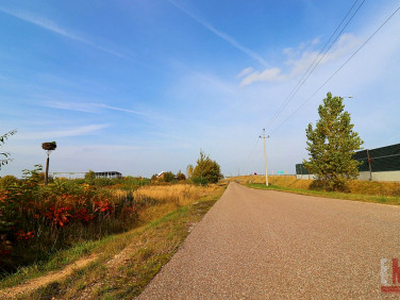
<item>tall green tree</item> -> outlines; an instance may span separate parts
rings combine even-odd
[[[7,164],[12,160],[10,157],[10,153],[6,152],[0,152],[0,157],[5,157],[1,159],[0,160],[0,170],[1,168],[1,167]],[[12,130],[0,136],[0,147],[2,147],[7,139],[11,136],[15,134],[17,132],[16,130]]]
[[[213,160],[201,150],[200,153],[200,157],[197,161],[197,165],[193,171],[192,177],[194,182],[197,182],[201,184],[213,183],[217,183],[222,177],[219,164],[215,161]]]
[[[354,151],[360,150],[363,143],[357,132],[352,131],[354,126],[351,122],[350,114],[344,110],[343,98],[334,96],[329,92],[318,109],[319,118],[314,129],[311,122],[306,130],[307,148],[310,157],[308,161],[304,161],[305,167],[312,173],[316,175],[317,184],[329,190],[345,190],[347,180],[356,178],[360,172],[358,170],[359,162],[353,159]]]

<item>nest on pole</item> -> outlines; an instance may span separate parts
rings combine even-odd
[[[53,142],[48,142],[42,143],[42,148],[47,151],[52,151],[56,149],[57,147],[57,145],[55,141],[51,141]]]

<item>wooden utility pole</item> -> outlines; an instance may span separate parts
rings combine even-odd
[[[369,153],[369,149],[367,149],[367,159],[369,167],[369,171],[370,175],[369,180],[372,181],[372,160]]]
[[[263,133],[260,137],[259,135],[259,138],[262,138],[264,142],[264,150],[265,166],[265,172],[266,182],[266,186],[269,186],[268,177],[268,166],[267,161],[266,144],[266,138],[269,138],[269,136],[266,136],[265,132],[265,128],[263,129]]]
[[[44,149],[46,151],[47,155],[46,166],[44,182],[44,185],[46,185],[48,184],[48,180],[49,162],[49,158],[51,151],[55,150],[57,147],[57,145],[55,141],[51,142],[48,142],[42,143],[42,149]]]

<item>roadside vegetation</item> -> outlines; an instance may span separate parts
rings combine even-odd
[[[296,176],[269,176],[270,186],[266,187],[265,184],[265,176],[258,176],[250,175],[248,176],[241,176],[225,179],[225,181],[235,181],[252,188],[267,189],[288,192],[306,195],[310,195],[331,198],[370,202],[400,205],[400,182],[382,182],[366,181],[352,180],[347,183],[348,188],[347,192],[341,192],[327,191],[318,186],[315,185],[313,180],[297,179]]]
[[[60,179],[54,180],[46,186],[42,183],[40,172],[42,168],[39,167],[32,171],[25,171],[23,180],[7,176],[0,180],[0,258],[1,274],[11,273],[24,266],[47,259],[49,255],[63,249],[67,249],[77,243],[99,239],[110,234],[122,232],[130,229],[138,223],[139,212],[144,210],[151,204],[149,199],[145,198],[135,199],[132,194],[134,190],[125,190],[123,198],[117,193],[118,189],[103,188],[87,183],[79,183],[73,180]]]
[[[34,170],[25,170],[22,180],[10,175],[0,178],[0,298],[11,298],[42,299],[80,297],[83,292],[87,297],[98,298],[131,297],[139,294],[146,285],[172,256],[195,225],[222,194],[224,190],[223,186],[204,182],[196,183],[181,173],[164,172],[165,177],[149,179],[140,177],[106,178],[96,178],[95,173],[90,170],[83,179],[48,178],[42,170],[41,166],[37,165]],[[207,171],[201,174],[207,176]]]

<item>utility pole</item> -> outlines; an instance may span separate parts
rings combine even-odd
[[[265,127],[263,130],[263,134],[260,136],[258,137],[261,138],[264,140],[264,150],[265,166],[265,170],[266,182],[266,186],[269,186],[268,177],[268,168],[267,161],[266,144],[266,138],[269,138],[269,136],[266,136],[265,131]]]
[[[372,181],[372,160],[369,153],[369,149],[367,149],[367,159],[369,167],[369,171],[370,175],[369,180]]]

